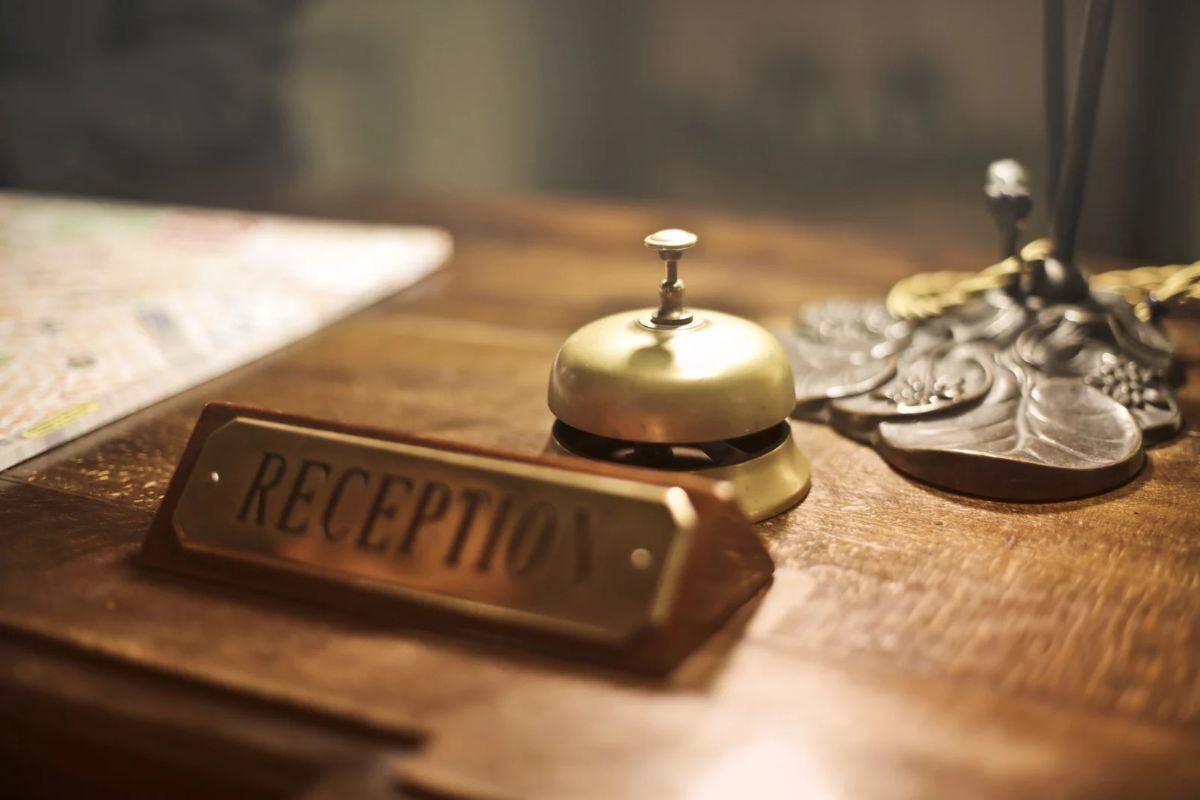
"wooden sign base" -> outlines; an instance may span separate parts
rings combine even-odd
[[[567,457],[527,456],[228,404],[212,404],[203,411],[144,542],[139,559],[148,566],[229,583],[365,617],[384,625],[460,632],[653,674],[667,673],[769,581],[774,567],[748,519],[738,510],[730,486],[689,475],[631,468]]]

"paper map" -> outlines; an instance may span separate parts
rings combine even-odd
[[[451,253],[451,237],[438,229],[327,222],[236,212],[189,209],[0,192],[0,470],[288,344],[355,310],[410,285],[437,268]]]

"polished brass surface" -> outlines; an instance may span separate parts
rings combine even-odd
[[[245,418],[231,421],[208,437],[185,485],[173,519],[183,548],[264,563],[279,569],[371,582],[373,589],[476,617],[599,641],[623,641],[646,626],[662,623],[696,524],[696,513],[684,490],[538,466]]]
[[[964,305],[994,290],[1015,287],[1030,265],[1048,257],[1050,245],[1048,240],[1038,239],[1026,245],[1017,256],[1008,257],[978,272],[946,271],[918,273],[898,281],[889,292],[885,301],[886,311],[898,320],[917,320],[928,319]]]
[[[581,430],[610,438],[659,443],[700,442],[730,439],[764,430],[786,418],[796,403],[791,366],[780,343],[762,327],[735,316],[708,310],[695,310],[695,320],[686,326],[662,328],[642,324],[649,311],[641,310],[614,314],[587,324],[565,340],[553,364],[549,387],[549,407],[556,417]]]
[[[996,289],[1016,290],[1020,281],[1030,279],[1029,269],[1050,257],[1051,243],[1045,238],[1028,243],[1017,257],[1009,257],[978,272],[945,271],[916,274],[898,281],[888,293],[885,303],[888,313],[900,320],[917,320],[930,318],[966,304]],[[1123,270],[1113,270],[1087,277],[1091,291],[1119,295],[1130,305],[1139,321],[1149,322],[1176,306],[1200,300],[1200,261],[1185,265],[1142,266]]]
[[[649,235],[644,239],[644,245],[649,248],[655,249],[661,252],[681,252],[695,246],[698,242],[698,237],[693,233],[679,229],[664,229]]]
[[[1152,321],[1177,305],[1200,300],[1200,261],[1187,265],[1172,265],[1139,267],[1129,270],[1116,270],[1090,277],[1090,283],[1094,290],[1118,293],[1133,305],[1136,316],[1143,321]]]
[[[698,239],[694,233],[668,228],[645,237],[644,246],[657,250],[667,265],[667,275],[660,288],[660,308],[619,313],[594,321],[574,332],[561,347],[552,366],[547,404],[558,420],[550,449],[612,463],[629,463],[661,470],[688,471],[732,482],[740,508],[751,518],[759,521],[801,501],[809,486],[808,465],[783,422],[795,407],[795,382],[787,354],[775,336],[748,320],[711,310],[685,309],[676,262]]]
[[[737,503],[742,510],[752,521],[759,522],[774,516],[800,503],[806,497],[811,485],[809,461],[795,441],[789,426],[788,435],[777,446],[757,457],[738,463],[696,470],[696,474],[713,479],[727,481],[733,485]]]

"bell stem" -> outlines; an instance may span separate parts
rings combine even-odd
[[[684,310],[684,284],[678,277],[678,261],[683,252],[679,251],[664,251],[659,252],[666,265],[666,277],[660,285],[660,306],[652,318],[654,324],[670,327],[687,324],[692,321],[692,316]]]
[[[647,236],[643,242],[646,246],[657,251],[660,258],[666,265],[666,278],[660,285],[660,304],[656,313],[651,316],[650,321],[654,326],[671,327],[689,324],[694,318],[683,309],[684,283],[678,279],[678,262],[686,250],[697,244],[697,237],[692,233],[678,229],[666,229]]]

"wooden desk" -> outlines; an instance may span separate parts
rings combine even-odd
[[[204,795],[258,792],[320,796],[390,796],[400,774],[413,786],[457,796],[574,797],[998,797],[1196,796],[1200,790],[1200,444],[1193,430],[1152,451],[1146,471],[1130,485],[1103,497],[1067,503],[1012,505],[953,496],[915,484],[890,470],[874,452],[817,425],[796,423],[795,434],[813,463],[813,490],[802,506],[760,527],[779,567],[774,585],[665,683],[456,639],[382,630],[329,610],[146,571],[131,560],[203,402],[221,399],[527,451],[541,450],[551,419],[544,400],[550,360],[567,332],[596,316],[652,302],[659,268],[639,244],[646,232],[675,224],[700,232],[702,244],[687,261],[689,293],[694,302],[763,319],[787,315],[797,304],[834,296],[881,295],[894,280],[919,269],[973,268],[986,262],[989,249],[966,250],[839,230],[689,211],[545,201],[422,202],[359,198],[349,205],[301,206],[318,213],[447,225],[456,236],[457,256],[443,273],[318,335],[0,475],[0,741],[21,761],[4,774],[42,790],[85,786],[102,775],[108,787]],[[1185,321],[1172,332],[1195,360],[1198,325]],[[1200,369],[1182,395],[1190,419],[1200,410]]]

